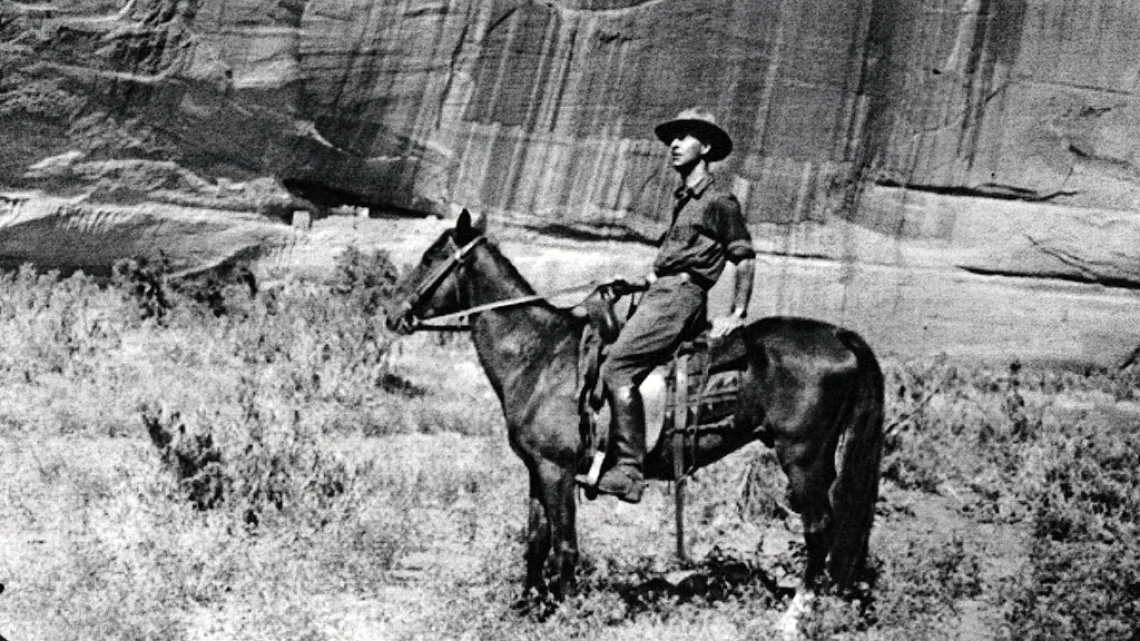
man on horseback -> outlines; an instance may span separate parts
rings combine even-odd
[[[655,128],[655,134],[669,148],[671,165],[680,176],[682,184],[675,190],[670,226],[661,239],[652,271],[644,280],[648,286],[637,309],[612,345],[600,373],[607,386],[615,430],[611,440],[616,462],[600,479],[595,489],[631,503],[640,502],[644,484],[642,468],[646,452],[644,412],[638,386],[654,368],[667,362],[683,341],[697,336],[706,326],[707,292],[718,281],[727,260],[735,264],[734,296],[731,314],[713,321],[713,336],[726,334],[743,324],[752,290],[755,252],[737,200],[709,169],[709,164],[727,157],[733,148],[731,139],[707,110],[689,109]],[[578,482],[588,484],[586,477],[578,476]]]

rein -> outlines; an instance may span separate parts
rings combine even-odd
[[[565,288],[546,294],[534,294],[493,302],[438,316],[422,319],[416,318],[411,330],[448,331],[461,331],[470,329],[468,317],[475,314],[501,308],[524,305],[546,300],[554,296],[570,293],[595,289],[599,284],[592,281],[585,284]],[[410,306],[416,304],[453,272],[463,265],[469,255],[474,249],[487,240],[485,236],[479,235],[462,247],[458,247],[448,260],[433,271],[417,288],[406,304]],[[455,324],[450,321],[460,321]]]
[[[535,294],[492,302],[439,316],[419,320],[413,328],[417,330],[446,331],[460,331],[470,329],[470,325],[464,321],[471,315],[496,309],[529,304],[541,301],[564,294],[595,289],[599,285],[592,281],[585,284],[564,288],[545,294]],[[448,324],[453,320],[462,320],[456,324]],[[428,321],[435,321],[429,325]]]

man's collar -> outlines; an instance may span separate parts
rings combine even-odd
[[[685,197],[694,198],[700,198],[712,183],[717,179],[710,173],[705,175],[695,186],[690,186],[682,184],[675,192],[675,198],[680,199]]]

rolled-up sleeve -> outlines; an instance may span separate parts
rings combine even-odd
[[[752,258],[756,255],[751,236],[746,226],[739,202],[734,196],[728,195],[717,199],[716,203],[707,210],[716,220],[710,221],[709,227],[716,230],[719,236],[718,240],[724,245],[727,257],[731,262],[736,263],[745,259]]]

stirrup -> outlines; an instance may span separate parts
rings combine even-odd
[[[632,478],[626,473],[621,471],[621,465],[610,469],[590,491],[615,496],[624,502],[636,504],[640,502],[645,488],[645,480],[638,478]],[[626,482],[622,484],[614,484],[615,473],[623,477]]]
[[[607,494],[615,497],[624,502],[632,504],[639,504],[642,498],[645,486],[644,482],[632,482],[629,486],[622,488],[606,488],[601,484],[594,489],[599,493]]]

